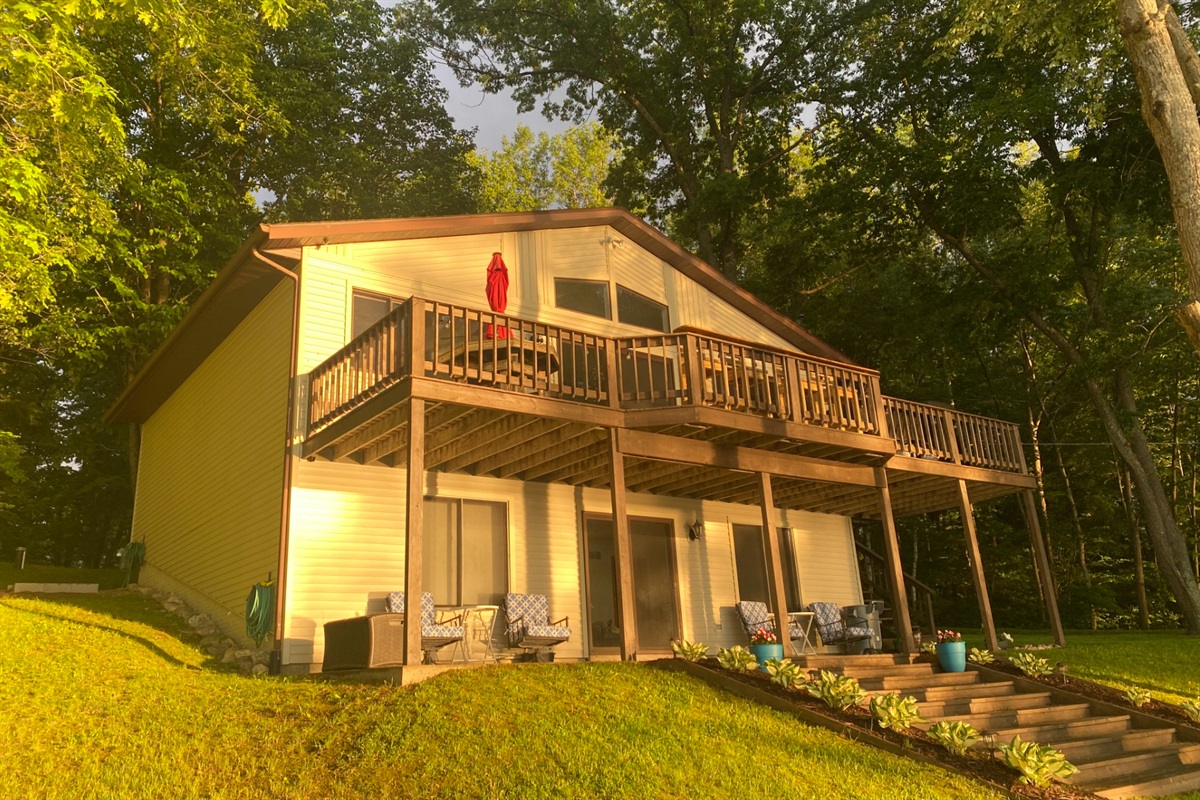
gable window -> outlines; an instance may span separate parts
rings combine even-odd
[[[667,306],[617,284],[617,295],[618,321],[624,323],[654,330],[665,332],[669,331],[669,316]]]
[[[609,293],[609,284],[605,281],[584,280],[563,278],[555,278],[555,303],[557,307],[576,311],[612,320],[611,304]]]
[[[422,578],[425,590],[433,594],[435,605],[501,605],[507,590],[507,508],[504,503],[427,497],[424,502],[424,545]]]
[[[352,316],[351,339],[356,338],[402,303],[401,299],[379,294],[362,291],[355,289],[352,296]]]

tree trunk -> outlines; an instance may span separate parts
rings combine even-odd
[[[1077,552],[1082,576],[1090,594],[1093,583],[1087,559],[1086,539],[1081,520],[1076,500],[1062,453],[1061,445],[1057,444],[1057,436],[1051,428],[1055,441],[1055,452],[1058,469],[1063,480],[1076,541]],[[1089,602],[1090,606],[1090,623],[1093,630],[1098,629],[1098,619],[1095,606]]]
[[[1123,507],[1132,538],[1135,563],[1135,584],[1137,593],[1139,610],[1139,629],[1149,630],[1148,602],[1145,583],[1144,564],[1140,532],[1140,523],[1133,499],[1132,480],[1127,467],[1118,464],[1118,477]]]
[[[1200,96],[1200,84],[1190,87],[1184,73],[1193,73],[1193,83],[1200,77],[1200,67],[1195,60],[1195,53],[1169,3],[1152,0],[1117,0],[1117,6],[1121,35],[1130,58],[1142,100],[1142,115],[1158,147],[1169,183],[1176,226],[1189,287],[1189,302],[1176,312],[1176,318],[1200,353],[1200,129],[1193,92]],[[1173,41],[1171,27],[1179,28]]]

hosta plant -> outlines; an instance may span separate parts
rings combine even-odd
[[[1180,706],[1184,713],[1194,722],[1200,723],[1200,701],[1190,700],[1184,700]]]
[[[841,711],[859,703],[869,695],[862,689],[856,679],[850,676],[836,674],[827,670],[821,670],[817,678],[808,682],[806,687],[809,694],[823,701],[828,705],[836,710]]]
[[[903,730],[911,726],[914,722],[923,721],[919,711],[916,698],[910,696],[902,697],[897,693],[889,693],[872,696],[870,703],[870,712],[881,728],[896,730]]]
[[[1023,742],[1018,734],[1008,745],[1003,744],[997,745],[1004,755],[1005,763],[1021,773],[1020,782],[1042,788],[1049,787],[1054,780],[1065,781],[1079,770],[1068,761],[1061,752],[1033,741]]]
[[[925,642],[921,644],[921,649],[924,653],[932,655],[936,654],[936,642]]]
[[[702,660],[707,657],[708,651],[708,646],[701,642],[691,643],[684,641],[679,642],[672,642],[672,650],[675,656],[691,662],[697,662]]]
[[[786,689],[793,687],[802,688],[806,682],[804,671],[794,662],[790,660],[770,659],[765,662],[764,666],[772,682]]]
[[[757,661],[752,653],[747,649],[739,645],[728,648],[723,648],[718,651],[717,659],[721,666],[735,672],[747,673],[757,668]]]
[[[971,647],[967,657],[970,662],[978,664],[989,664],[994,662],[995,658],[990,650]]]
[[[971,747],[980,740],[980,733],[967,722],[942,720],[933,724],[927,731],[928,735],[951,753],[958,756],[964,756]]]
[[[1035,678],[1045,676],[1051,674],[1052,670],[1050,662],[1046,659],[1029,652],[1025,652],[1012,656],[1011,663],[1027,676]]]
[[[1137,708],[1140,708],[1147,705],[1151,702],[1152,698],[1150,694],[1147,690],[1136,687],[1132,687],[1125,691],[1125,697],[1130,704]]]

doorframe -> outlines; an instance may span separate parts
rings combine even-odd
[[[674,635],[681,638],[683,629],[682,606],[678,565],[677,542],[675,520],[671,517],[661,517],[642,515],[625,515],[628,521],[648,522],[665,524],[668,530],[668,558],[672,581],[672,595],[676,624]],[[609,647],[596,648],[591,645],[591,619],[590,596],[591,581],[590,556],[585,558],[584,581],[583,592],[588,624],[587,629],[589,654],[610,655],[619,653],[619,647]],[[636,652],[656,654],[671,652],[669,645],[662,647],[645,648],[640,641],[636,617],[636,601],[637,587],[636,576],[631,562],[629,566],[630,580],[634,595],[635,618],[631,620],[637,645]],[[587,524],[589,519],[613,521],[612,513],[592,512],[584,512],[582,530],[584,548],[586,556],[588,539]],[[615,587],[617,595],[614,599],[620,609],[620,582],[618,578]]]

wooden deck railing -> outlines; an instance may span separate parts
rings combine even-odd
[[[912,456],[1006,471],[1023,472],[1025,468],[1018,425],[1012,423],[953,410],[890,397],[883,397],[889,435],[897,441],[898,451]]]
[[[688,332],[612,338],[456,305],[410,298],[310,372],[308,432],[314,433],[412,372],[409,362],[420,361],[419,374],[561,399],[631,409],[689,405],[712,407],[845,431],[894,437],[900,454],[1020,473],[1024,467],[1018,427],[1011,423],[880,395],[878,372],[814,357]]]

